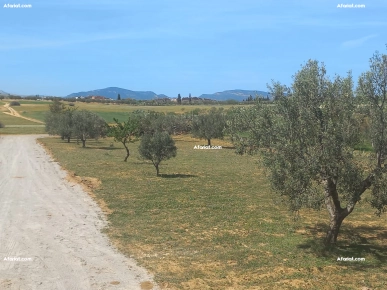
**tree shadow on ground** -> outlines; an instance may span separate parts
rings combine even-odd
[[[197,177],[196,175],[184,174],[160,174],[159,177],[166,178],[188,178]]]
[[[230,149],[234,150],[237,149],[233,146],[222,146],[222,149]]]
[[[123,150],[124,148],[113,147],[105,146],[96,147],[98,146],[88,146],[86,142],[86,147],[82,147],[82,144],[79,144],[81,148],[86,149],[93,149],[106,150],[110,151],[115,150]]]
[[[124,148],[113,147],[109,147],[105,146],[106,147],[94,147],[95,149],[108,150],[123,150]]]
[[[363,225],[359,226],[347,225],[343,225],[338,237],[338,243],[334,246],[325,246],[324,243],[325,234],[328,228],[327,224],[319,223],[314,226],[305,227],[306,229],[314,238],[309,239],[305,242],[297,246],[298,248],[315,255],[318,257],[330,258],[337,261],[337,257],[347,257],[362,258],[372,256],[377,262],[377,264],[384,265],[387,263],[387,244],[381,244],[387,237],[387,227],[371,226]],[[342,262],[338,261],[338,263],[343,263],[347,266],[357,270],[362,270],[375,267],[375,263],[355,262]],[[387,273],[387,269],[382,271]]]

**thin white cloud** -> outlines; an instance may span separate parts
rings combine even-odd
[[[345,49],[351,48],[358,47],[362,45],[370,39],[377,37],[377,35],[375,34],[373,34],[360,38],[343,42],[341,45],[342,48],[347,48]]]
[[[0,44],[0,50],[22,49],[35,48],[54,48],[94,42],[111,40],[124,39],[140,39],[153,38],[157,37],[161,35],[170,34],[171,32],[164,30],[153,30],[151,31],[139,31],[123,33],[110,33],[86,35],[70,35],[65,38],[55,39],[50,39],[30,38],[32,37],[27,38],[24,36],[13,36],[10,40],[9,36],[3,38],[3,39],[7,39],[7,43]],[[2,37],[0,34],[0,39]]]

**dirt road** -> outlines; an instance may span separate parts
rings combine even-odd
[[[125,257],[112,248],[107,238],[100,231],[106,224],[103,214],[94,201],[77,185],[69,183],[65,180],[66,174],[45,152],[43,148],[36,143],[36,136],[10,136],[0,136],[0,289],[47,289],[51,290],[102,289],[151,289],[152,280],[145,270],[137,266],[134,261]]]

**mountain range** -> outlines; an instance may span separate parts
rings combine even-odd
[[[209,99],[220,101],[233,100],[239,101],[242,101],[246,99],[251,95],[254,99],[256,96],[265,97],[269,97],[269,93],[261,91],[253,90],[243,90],[237,89],[235,90],[229,90],[221,92],[219,92],[211,94],[203,94],[198,97],[202,98]]]
[[[169,97],[163,94],[157,94],[152,91],[133,91],[116,87],[107,87],[109,88],[73,93],[65,97],[71,98],[76,97],[98,96],[102,96],[108,98],[117,99],[119,93],[121,98],[122,99],[130,98],[137,100],[150,100],[160,98],[164,98]],[[257,95],[265,97],[270,95],[266,92],[262,91],[250,90],[241,90],[229,90],[221,92],[210,94],[203,94],[199,96],[199,98],[206,99],[210,99],[219,101],[232,100],[241,101],[248,98],[249,96],[256,97]],[[180,95],[183,97],[189,97],[184,95]]]
[[[107,88],[81,92],[75,93],[73,93],[65,97],[72,98],[77,97],[98,96],[102,96],[108,98],[110,98],[116,100],[118,96],[119,93],[121,98],[121,99],[125,99],[129,98],[139,100],[151,100],[155,98],[163,97],[167,97],[164,95],[158,95],[155,93],[151,91],[133,91],[116,87],[109,87]]]
[[[162,94],[157,94],[152,91],[134,91],[116,87],[108,87],[108,88],[86,91],[75,93],[70,94],[65,97],[70,98],[78,97],[97,96],[101,96],[112,99],[116,100],[119,93],[122,100],[129,98],[137,100],[150,100],[160,98],[168,98],[169,96]],[[209,94],[203,94],[199,96],[191,96],[194,97],[198,97],[204,99],[209,99],[219,101],[234,100],[238,101],[242,101],[246,99],[250,96],[255,97],[257,96],[270,97],[269,93],[267,92],[255,90],[244,90],[237,89],[233,90],[228,90],[220,92]],[[0,95],[11,95],[1,90],[0,90]],[[181,94],[182,99],[189,96],[187,95]],[[172,97],[176,98],[177,96]]]

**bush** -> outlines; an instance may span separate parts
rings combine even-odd
[[[5,126],[0,120],[0,128],[4,128]]]
[[[12,101],[11,103],[10,101],[10,106],[20,106],[21,104],[20,103],[16,101]]]

